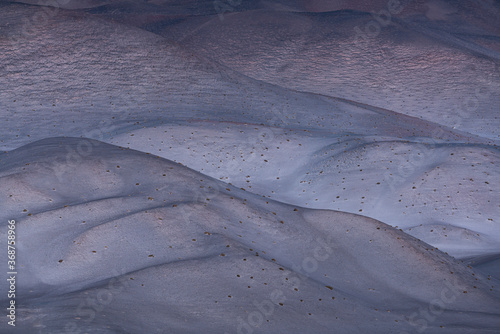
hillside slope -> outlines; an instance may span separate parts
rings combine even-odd
[[[288,332],[335,333],[370,332],[374,333],[411,332],[423,327],[427,333],[466,333],[473,327],[476,333],[492,331],[499,326],[499,293],[494,282],[428,245],[373,219],[335,211],[313,210],[281,204],[227,185],[167,160],[147,154],[81,138],[54,138],[40,141],[0,155],[2,214],[2,238],[6,235],[7,219],[16,219],[18,232],[17,252],[23,258],[17,283],[20,330],[60,333],[74,326],[88,333],[134,333],[140,330],[149,332],[216,333],[235,331],[244,327],[264,333]],[[78,165],[61,175],[62,181],[53,173],[52,164],[63,164],[69,151],[77,152],[84,141],[93,148]],[[426,311],[430,306],[437,317],[425,322],[417,310]],[[1,282],[0,288],[6,289],[6,282]]]

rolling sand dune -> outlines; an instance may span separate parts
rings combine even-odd
[[[18,249],[24,256],[17,285],[21,292],[18,301],[22,306],[19,321],[24,331],[48,330],[52,333],[64,333],[64,326],[77,326],[87,332],[104,333],[154,332],[211,333],[230,332],[258,323],[260,333],[303,332],[304,325],[314,333],[330,333],[333,327],[339,333],[366,332],[383,333],[413,331],[424,324],[415,310],[428,308],[430,303],[439,309],[439,320],[424,323],[428,333],[459,333],[473,327],[486,334],[499,326],[499,296],[492,279],[470,269],[432,247],[376,220],[343,212],[305,209],[275,202],[217,181],[173,162],[140,152],[80,138],[55,138],[39,141],[1,155],[1,197],[8,210],[2,212],[2,221],[17,219]],[[92,150],[81,163],[57,177],[51,167],[67,158],[68,150],[76,152],[84,141]],[[103,308],[98,314],[86,305],[85,298]]]
[[[412,19],[403,20],[396,17],[376,17],[366,12],[341,11],[322,13],[298,13],[258,10],[227,15],[223,21],[213,17],[209,20],[196,17],[174,25],[159,26],[156,32],[231,68],[254,78],[292,89],[348,99],[406,114],[493,139],[498,140],[500,94],[497,88],[500,84],[500,55],[497,51],[499,36],[467,24],[435,23],[417,16]],[[481,46],[484,41],[489,47]]]
[[[500,196],[494,184],[499,177],[500,158],[498,149],[486,145],[422,143],[359,135],[335,136],[323,133],[296,131],[284,129],[217,123],[207,124],[193,123],[189,126],[170,126],[141,129],[109,138],[110,143],[152,153],[181,163],[205,174],[270,198],[291,204],[318,209],[332,209],[365,215],[402,229],[454,256],[462,258],[500,252],[500,226],[497,218],[500,214],[500,206],[492,199]]]
[[[46,24],[27,27],[20,18],[35,15],[40,8],[20,5],[5,5],[1,10],[2,21],[8,23],[6,32],[0,40],[4,52],[0,54],[1,66],[0,84],[5,87],[0,93],[4,113],[0,117],[5,129],[2,133],[3,149],[10,149],[46,137],[66,135],[92,137],[96,129],[120,131],[194,119],[270,125],[285,124],[291,128],[320,129],[336,133],[362,132],[368,135],[388,135],[398,137],[438,137],[435,139],[486,142],[468,134],[460,134],[435,124],[389,111],[381,111],[366,105],[359,105],[312,94],[296,92],[252,79],[196,55],[152,33],[79,13],[60,10]]]
[[[500,285],[499,122],[500,87],[498,1],[410,1],[386,18],[374,15],[394,1],[240,1],[232,0],[76,1],[41,2],[27,1],[0,1],[0,242],[7,242],[9,222],[16,221],[16,328],[1,320],[0,333],[32,334],[75,333],[298,333],[451,333],[497,333],[500,326]],[[11,302],[12,274],[4,273],[0,282],[0,301],[5,308]],[[11,254],[0,252],[4,265]]]

